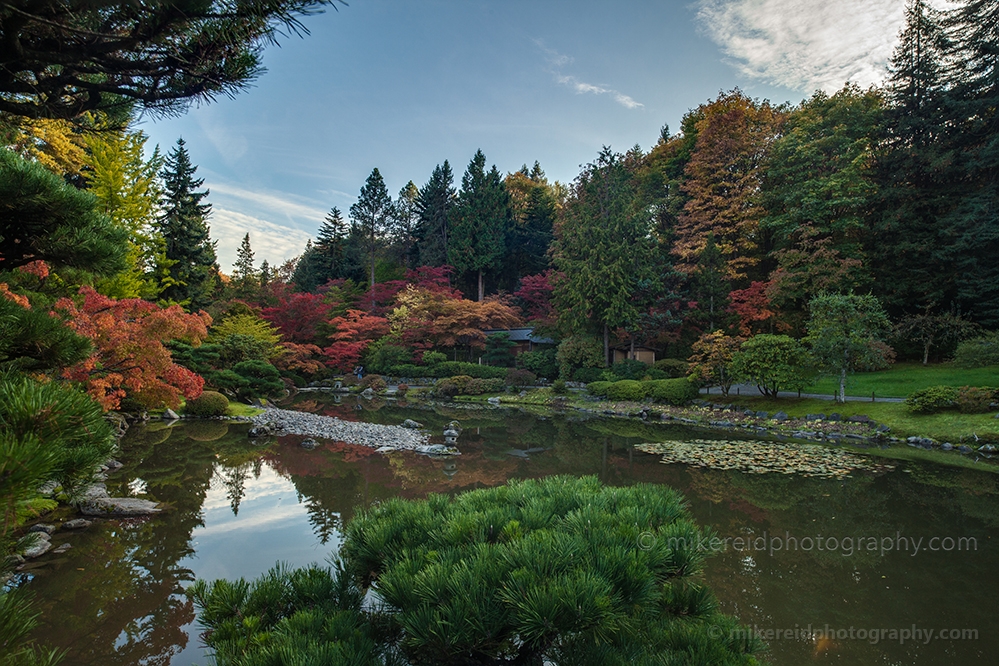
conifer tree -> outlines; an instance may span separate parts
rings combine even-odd
[[[361,189],[359,198],[350,208],[350,216],[362,234],[364,252],[368,260],[370,283],[371,288],[375,283],[375,271],[377,255],[385,236],[392,207],[392,201],[379,170],[374,168]]]
[[[478,301],[484,300],[484,273],[497,266],[505,251],[505,243],[508,230],[512,225],[512,211],[509,197],[495,165],[487,173],[485,169],[486,158],[480,149],[472,159],[462,179],[462,185],[452,217],[447,259],[459,274],[477,274],[477,287]]]
[[[319,285],[324,284],[329,280],[343,277],[347,249],[346,245],[349,232],[349,228],[338,207],[333,207],[327,215],[317,232],[317,241],[314,247],[316,278]]]
[[[418,203],[419,191],[413,182],[409,181],[400,191],[393,206],[389,233],[393,257],[403,264],[415,269],[419,265],[413,264],[417,227],[419,219]]]
[[[416,203],[418,217],[415,232],[416,239],[414,264],[418,266],[440,266],[448,263],[449,222],[456,195],[453,185],[453,173],[446,159],[443,164],[436,166],[430,179],[419,191]]]
[[[251,248],[249,233],[246,233],[237,251],[237,258],[234,264],[233,281],[237,297],[248,298],[256,294],[260,286],[258,274],[254,267],[254,254]]]
[[[208,190],[198,191],[204,181],[195,177],[197,167],[192,164],[182,137],[168,156],[162,175],[164,182],[163,212],[156,224],[166,243],[165,258],[172,263],[168,268],[169,279],[161,295],[163,299],[185,304],[192,310],[201,309],[210,303],[217,270],[216,264],[215,243],[210,240],[207,220],[212,204],[200,203],[208,194]]]

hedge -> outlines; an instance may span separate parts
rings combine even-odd
[[[649,397],[655,402],[668,404],[677,406],[682,405],[696,398],[698,393],[696,386],[686,379],[666,379],[648,381],[622,380],[614,382],[602,381],[593,382],[587,385],[587,390],[592,396],[605,397],[615,400],[624,400],[637,401]]]
[[[490,379],[505,378],[507,369],[464,362],[445,362],[430,366],[419,366],[412,364],[397,365],[390,368],[386,374],[396,377],[418,378],[416,377],[445,378],[459,376],[466,376],[483,379]]]
[[[479,395],[500,392],[505,389],[505,380],[497,378],[484,379],[476,378],[466,375],[461,375],[442,379],[435,384],[433,392],[440,397],[449,398],[458,395]]]
[[[606,392],[609,399],[616,400],[638,401],[644,399],[647,395],[647,384],[651,382],[643,382],[636,380],[621,380],[610,384]]]
[[[227,414],[229,403],[228,398],[223,394],[213,391],[203,391],[200,397],[186,401],[185,413],[196,416],[205,417],[222,416]]]

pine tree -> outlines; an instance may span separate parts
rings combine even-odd
[[[163,299],[185,304],[193,311],[209,305],[215,284],[216,264],[215,243],[210,240],[207,220],[212,205],[200,203],[209,194],[207,190],[197,191],[205,181],[194,177],[197,167],[192,164],[182,137],[168,156],[162,175],[164,182],[163,212],[156,224],[166,243],[165,258],[174,263],[168,268],[169,278],[161,295]]]
[[[242,298],[249,298],[256,294],[260,286],[258,274],[254,267],[254,255],[250,243],[250,234],[246,233],[237,251],[237,258],[234,264],[233,281],[237,297]]]
[[[508,234],[506,252],[502,260],[502,285],[510,291],[515,290],[518,280],[524,276],[540,274],[550,267],[547,252],[552,240],[554,223],[557,213],[557,204],[554,192],[538,162],[530,170],[525,166],[517,172],[506,177],[504,184],[512,200],[514,221]]]
[[[316,281],[321,285],[332,279],[344,277],[345,262],[347,249],[346,245],[349,232],[349,228],[340,211],[337,207],[333,207],[327,215],[317,232],[317,241],[314,247],[316,266]]]
[[[413,182],[409,181],[400,191],[393,206],[389,234],[392,254],[399,262],[412,268],[419,267],[411,262],[413,261],[419,215],[418,205],[419,191]]]
[[[486,173],[485,168],[486,158],[480,149],[472,159],[462,179],[462,185],[452,217],[447,259],[459,274],[477,273],[477,286],[478,302],[484,299],[484,275],[486,271],[495,268],[504,254],[507,231],[512,225],[512,211],[509,197],[495,165]]]
[[[415,258],[412,262],[417,266],[440,266],[448,263],[449,222],[456,195],[453,185],[453,173],[447,160],[435,168],[430,179],[419,191],[416,203],[418,218],[416,228]]]
[[[370,287],[375,285],[375,270],[377,253],[381,246],[386,233],[392,206],[392,201],[379,170],[374,168],[361,189],[358,201],[350,207],[350,215],[363,237],[363,245],[370,271]]]

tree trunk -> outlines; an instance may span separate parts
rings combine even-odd
[[[372,291],[372,298],[371,305],[373,311],[376,306],[374,292],[375,280],[375,261],[374,254],[372,254],[370,272],[370,287]]]
[[[482,302],[484,298],[484,284],[483,271],[480,269],[478,272],[478,301]]]
[[[926,366],[928,365],[928,357],[930,348],[932,343],[932,339],[925,341],[924,346],[923,365]]]
[[[604,367],[609,367],[609,326],[605,323],[603,327],[603,334],[604,356]]]

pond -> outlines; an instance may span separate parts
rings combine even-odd
[[[508,479],[560,474],[595,475],[607,484],[646,482],[671,485],[686,494],[696,521],[717,533],[704,575],[723,607],[769,642],[764,660],[779,666],[817,662],[843,664],[906,664],[986,663],[999,649],[994,616],[999,577],[996,529],[999,525],[999,474],[908,461],[840,478],[748,473],[660,463],[660,456],[639,452],[635,445],[666,440],[723,439],[725,435],[667,425],[580,415],[538,416],[515,410],[418,409],[311,394],[298,398],[296,408],[350,419],[395,424],[407,418],[417,419],[439,435],[450,419],[463,423],[458,458],[437,459],[407,452],[385,454],[342,444],[327,444],[310,451],[299,446],[300,437],[279,437],[259,447],[248,442],[245,425],[205,420],[134,427],[122,442],[123,469],[109,479],[111,494],[145,497],[164,503],[168,510],[147,520],[99,521],[83,532],[57,532],[52,542],[73,545],[65,554],[43,556],[25,573],[43,611],[37,636],[68,651],[67,664],[152,664],[178,666],[209,663],[199,641],[194,609],[182,592],[195,578],[255,577],[280,561],[295,566],[323,560],[336,551],[340,526],[360,508],[390,497],[414,498],[502,484]]]

